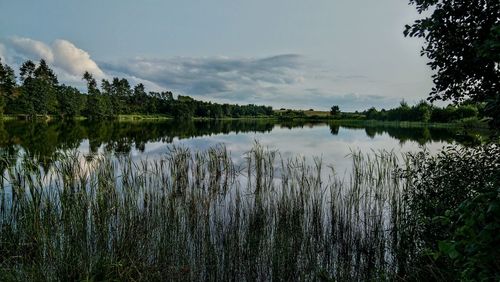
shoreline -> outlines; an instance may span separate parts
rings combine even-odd
[[[246,117],[223,117],[219,118],[203,117],[193,117],[189,120],[198,121],[246,121],[259,120],[274,121],[279,123],[286,122],[321,122],[333,124],[352,126],[376,126],[399,127],[412,128],[410,127],[450,128],[479,129],[488,130],[488,124],[483,120],[459,120],[447,123],[408,121],[388,121],[376,120],[354,119],[340,119],[332,117],[320,117],[314,116],[306,117],[286,118],[274,116],[248,116]],[[9,115],[7,114],[0,117],[0,122],[9,121],[23,121],[48,122],[70,120],[79,121],[90,120],[86,117],[82,116],[76,116],[69,119],[64,119],[50,115],[44,116],[40,115],[34,120],[28,119],[28,115]],[[174,117],[162,115],[148,115],[133,114],[129,115],[120,115],[113,119],[107,121],[127,122],[136,121],[161,121],[174,120]]]

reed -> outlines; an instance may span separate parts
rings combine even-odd
[[[0,279],[5,280],[220,280],[252,281],[257,280],[376,280],[395,279],[403,275],[408,255],[402,245],[404,233],[399,228],[405,208],[400,194],[407,182],[393,174],[401,161],[393,152],[379,152],[370,154],[352,153],[353,166],[351,175],[341,177],[319,159],[283,159],[278,152],[256,144],[245,156],[245,164],[236,164],[224,146],[218,146],[205,151],[197,151],[174,146],[159,160],[133,159],[129,156],[96,155],[90,159],[77,152],[61,153],[49,169],[44,170],[36,156],[21,156],[13,160],[4,160],[5,169],[0,198]]]

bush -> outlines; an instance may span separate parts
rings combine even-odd
[[[431,275],[436,279],[487,280],[500,280],[500,253],[498,249],[500,242],[500,148],[496,143],[472,148],[449,147],[434,157],[425,152],[410,156],[410,166],[405,172],[409,185],[404,197],[408,205],[408,211],[405,222],[410,226],[405,228],[416,237],[414,242],[419,254],[410,265],[415,268],[416,275],[421,278]],[[408,238],[412,237],[409,233]]]

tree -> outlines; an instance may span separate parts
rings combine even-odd
[[[85,111],[86,116],[90,119],[98,119],[96,120],[102,119],[106,116],[105,111],[104,104],[100,96],[100,92],[97,86],[97,82],[89,72],[84,72],[83,78],[87,83],[87,95],[88,95],[86,104]]]
[[[11,68],[6,64],[2,64],[2,63],[0,58],[0,118],[3,116],[5,104],[6,104],[6,99],[12,94],[14,89],[16,85],[15,77],[13,69]]]
[[[28,61],[24,62],[20,68],[20,78],[23,83],[27,80],[33,79],[36,66],[31,60],[26,60]]]
[[[34,92],[30,94],[33,98],[35,105],[35,111],[44,115],[48,114],[52,114],[56,113],[57,103],[56,92],[56,88],[58,85],[58,80],[55,74],[51,68],[47,65],[46,61],[42,59],[39,63],[38,67],[34,71],[34,81],[35,83]]]
[[[340,110],[338,105],[335,105],[331,107],[330,111],[330,115],[335,116],[339,114],[340,114]]]
[[[470,0],[466,1],[446,0],[410,0],[410,4],[415,5],[418,12],[422,13],[432,11],[430,16],[416,21],[411,25],[407,25],[404,34],[411,37],[420,37],[425,39],[427,45],[421,50],[421,55],[426,56],[430,59],[429,65],[435,72],[433,79],[435,85],[430,94],[429,100],[451,100],[457,102],[470,98],[477,102],[487,102],[487,112],[493,119],[495,125],[500,126],[500,0]]]
[[[55,74],[52,69],[51,70],[44,59],[41,59],[38,66],[34,71],[33,73],[35,78],[37,78],[51,85],[56,85],[58,84],[58,80]]]
[[[364,113],[366,117],[366,119],[371,120],[379,119],[378,118],[378,112],[375,107],[371,107],[371,108],[364,112]]]
[[[145,90],[145,86],[141,83],[140,83],[135,86],[133,91],[133,95],[131,98],[132,105],[130,110],[140,113],[144,112],[144,107],[146,106],[147,94]]]
[[[100,93],[97,87],[97,83],[96,81],[91,74],[87,71],[86,71],[83,76],[83,78],[87,83],[88,96],[89,95],[96,94],[100,94]]]
[[[68,117],[71,118],[80,114],[81,110],[83,109],[84,103],[83,97],[80,92],[76,88],[64,85],[60,85],[62,86],[57,87],[57,91],[58,109],[57,111],[60,117],[64,118],[63,119]]]
[[[124,78],[120,79],[115,76],[112,83],[112,101],[115,113],[120,114],[126,114],[131,113],[130,105],[133,105],[129,99],[132,94],[132,91],[128,80]]]
[[[23,109],[24,107],[26,113],[33,117],[37,114],[41,114],[45,115],[51,113],[55,113],[57,105],[56,93],[56,89],[58,82],[57,77],[44,60],[42,59],[37,67],[33,62],[29,60],[24,63],[23,64],[20,69],[21,80],[23,84],[22,91]]]
[[[165,91],[167,92],[161,92],[160,94],[162,98],[163,99],[170,102],[174,100],[173,95],[173,93],[169,91]]]
[[[148,97],[150,98],[148,99],[147,100],[147,104],[145,108],[146,112],[149,113],[157,113],[158,111],[159,102],[160,98],[160,93],[150,91]]]
[[[430,120],[432,111],[431,109],[431,105],[424,101],[420,101],[416,106],[412,107],[412,113],[413,119],[414,121],[427,122]]]
[[[22,88],[21,107],[24,111],[26,113],[33,117],[36,115],[34,104],[34,100],[33,102],[30,93],[34,91],[30,91],[32,87],[34,78],[34,72],[37,66],[30,60],[28,60],[22,64],[20,68],[20,79],[22,83]]]
[[[187,120],[191,119],[193,115],[193,111],[192,107],[189,107],[189,105],[185,103],[181,102],[177,102],[173,108],[173,113],[174,119],[179,120]]]

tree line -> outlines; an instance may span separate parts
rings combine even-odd
[[[398,107],[387,110],[383,109],[379,110],[373,107],[361,113],[369,120],[394,121],[409,121],[426,122],[447,123],[460,120],[474,118],[479,118],[484,116],[484,105],[477,103],[463,103],[459,105],[450,105],[443,107],[436,106],[424,101],[422,101],[412,106],[409,105],[403,100]]]
[[[115,77],[111,80],[102,79],[99,85],[96,79],[87,71],[83,76],[87,86],[87,93],[80,92],[77,88],[59,83],[57,76],[43,59],[37,64],[30,60],[24,62],[20,68],[19,85],[13,69],[0,61],[0,114],[25,115],[30,118],[34,118],[40,115],[50,115],[62,118],[72,118],[76,116],[84,116],[92,120],[112,119],[120,115],[134,114],[149,115],[162,115],[182,119],[188,119],[192,117],[220,118],[227,117],[246,117],[269,116],[273,115],[273,110],[270,106],[223,104],[200,101],[187,96],[178,95],[177,100],[171,91],[157,92],[147,91],[142,83],[132,86],[127,79]]]
[[[102,79],[99,84],[89,71],[82,75],[87,85],[87,93],[83,93],[75,87],[60,84],[56,75],[43,58],[37,65],[31,59],[23,63],[19,71],[19,84],[12,68],[0,61],[0,114],[24,115],[28,118],[33,118],[50,115],[64,119],[79,116],[84,116],[93,120],[113,119],[120,115],[138,114],[143,115],[160,115],[182,119],[197,117],[207,118],[275,116],[280,119],[305,119],[309,118],[336,119],[352,119],[362,118],[370,120],[436,122],[445,123],[463,119],[485,117],[489,112],[485,109],[486,103],[465,102],[458,105],[450,105],[442,108],[423,101],[411,107],[403,100],[399,107],[387,110],[383,109],[379,110],[373,107],[358,114],[342,113],[337,105],[332,106],[329,116],[320,117],[314,116],[308,116],[302,111],[289,110],[275,114],[270,106],[223,104],[200,101],[188,96],[178,95],[176,99],[171,91],[156,92],[152,91],[147,92],[143,83],[132,86],[127,79],[115,77],[110,80]]]

